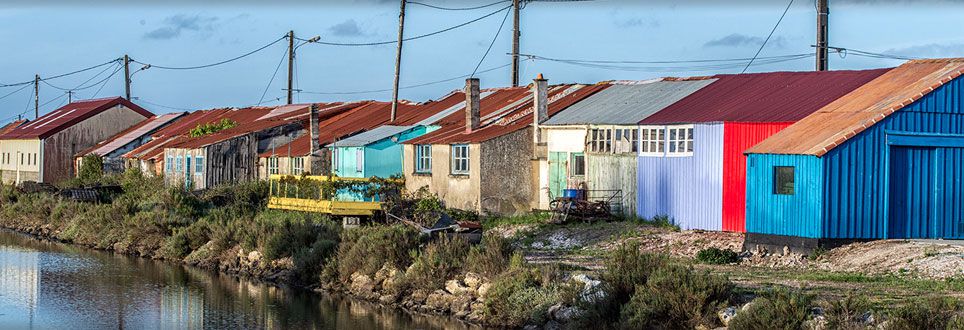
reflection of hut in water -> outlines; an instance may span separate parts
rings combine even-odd
[[[17,317],[28,316],[32,325],[36,312],[40,285],[39,252],[0,246],[0,295],[3,299],[5,305],[11,305],[18,312],[6,314]]]
[[[159,311],[159,328],[164,329],[199,329],[204,328],[205,304],[203,292],[189,287],[177,285],[178,286],[166,286],[161,289],[161,301]]]

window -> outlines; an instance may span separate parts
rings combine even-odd
[[[667,128],[667,135],[668,137],[667,142],[668,146],[667,150],[667,154],[671,156],[685,156],[692,155],[693,151],[693,129],[691,126],[687,127],[671,126]]]
[[[185,173],[189,175],[191,174],[192,167],[192,156],[190,155],[186,155],[188,156],[185,156],[186,161],[185,162]]]
[[[195,173],[199,175],[201,175],[204,171],[204,157],[202,156],[196,156],[195,159]]]
[[[20,164],[23,165],[24,163],[24,155],[22,152],[20,155]]]
[[[469,175],[469,145],[452,145],[451,149],[452,153],[452,166],[451,173],[458,175]]]
[[[665,151],[665,130],[661,127],[643,127],[639,130],[641,131],[640,148],[640,153],[646,155],[662,155]]]
[[[269,157],[268,160],[268,174],[279,174],[278,161],[278,157]]]
[[[415,145],[415,173],[431,173],[431,145]]]
[[[774,169],[774,194],[785,195],[794,195],[794,172],[795,168],[791,166],[776,166]]]
[[[590,140],[589,145],[592,152],[612,152],[613,133],[613,129],[592,129],[590,135]]]
[[[585,155],[581,153],[572,153],[570,157],[569,168],[570,172],[570,176],[585,176]]]
[[[356,172],[363,172],[364,166],[364,153],[362,148],[358,148],[354,151],[356,152],[355,159],[355,168]]]
[[[291,159],[292,166],[291,173],[294,175],[301,175],[304,171],[304,158],[302,157],[295,157]]]
[[[174,160],[172,156],[168,156],[166,161],[165,164],[165,169],[167,173],[169,173],[173,172],[173,164]]]
[[[174,171],[176,172],[180,172],[184,169],[183,166],[183,157],[181,156],[177,156],[176,159],[175,167]]]

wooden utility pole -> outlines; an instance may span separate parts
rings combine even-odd
[[[513,32],[512,55],[512,73],[511,82],[513,87],[517,87],[519,83],[519,63],[520,41],[520,0],[513,0],[513,6],[514,16],[513,21],[514,27]]]
[[[126,99],[129,100],[131,99],[131,79],[129,67],[130,61],[129,55],[125,54],[123,59],[124,63],[125,79],[125,91]]]
[[[293,64],[295,56],[294,49],[294,43],[295,37],[292,29],[288,34],[289,45],[288,64],[287,90],[287,104],[293,104]]]
[[[72,95],[73,91],[71,90],[69,90],[65,93],[67,93],[68,99],[68,104],[71,103],[72,103]]]
[[[829,69],[828,62],[828,19],[829,13],[828,0],[816,0],[817,6],[817,29],[816,52],[816,71],[826,71]]]
[[[40,117],[39,116],[39,86],[40,78],[38,73],[35,77],[34,88],[35,86],[35,120]]]
[[[402,51],[404,30],[404,23],[406,0],[400,0],[399,24],[396,54],[394,79],[393,86],[393,92],[391,108],[390,122],[394,123],[397,114],[399,82],[400,76],[400,68]]]

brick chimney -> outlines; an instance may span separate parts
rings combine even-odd
[[[480,84],[478,78],[466,78],[465,93],[466,97],[465,110],[465,120],[466,118],[465,132],[470,133],[480,127]]]
[[[311,174],[322,174],[322,164],[320,152],[319,131],[319,113],[318,104],[312,103],[309,108],[309,123],[310,145],[308,157],[309,166],[308,167]]]
[[[533,142],[536,144],[542,144],[541,133],[540,125],[548,119],[548,82],[541,73],[540,73],[534,81],[532,88],[533,98]]]

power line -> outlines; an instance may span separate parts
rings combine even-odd
[[[454,30],[487,18],[512,7],[511,5],[510,5],[485,15],[463,23],[447,28],[429,33],[403,39],[402,42],[420,39],[432,36]],[[394,44],[398,42],[397,40],[392,40],[390,41],[371,42],[361,43],[346,43],[336,42],[318,41],[312,43],[316,44],[334,46],[372,46]],[[306,39],[301,39],[296,37],[296,40],[307,41]]]
[[[508,2],[512,0],[503,0],[483,5],[472,7],[458,7],[460,8],[446,7],[438,6],[420,2],[414,1],[406,1],[407,3],[412,4],[419,5],[427,7],[441,10],[452,11],[458,11],[475,10],[492,6],[502,3]]]
[[[116,75],[123,67],[124,66],[118,65],[115,69],[110,75],[98,82],[100,86],[91,97],[92,98],[96,98],[97,96],[100,92],[106,85],[109,81],[109,79]],[[97,84],[96,82],[95,85]]]
[[[133,59],[130,61],[144,65],[150,65],[151,68],[165,69],[170,70],[187,70],[207,68],[224,64],[238,60],[259,52],[287,38],[287,36],[283,36],[259,48],[244,54],[222,61],[209,64],[183,67],[163,66],[151,64],[143,62]]]
[[[790,0],[787,6],[778,20],[766,38],[761,45],[754,56],[747,64],[740,73],[744,73],[749,67],[761,52],[776,30],[784,18],[791,6],[794,0]]]
[[[40,79],[42,80],[40,81],[56,79],[84,72],[104,66],[109,64],[118,62],[120,59],[118,58],[104,63],[62,74],[52,76]],[[36,81],[32,78],[31,80],[12,84],[8,84],[0,85],[0,87],[12,87],[24,85],[32,84]]]
[[[30,86],[31,85],[23,85],[22,87],[9,93],[2,96],[0,96],[0,100],[1,100],[14,94],[21,91]]]
[[[64,88],[56,86],[44,80],[42,80],[45,84],[56,89],[67,91],[76,91],[88,89],[96,86],[105,80],[100,80],[92,84],[85,86],[84,85],[102,74],[112,67],[106,67],[105,69],[99,72],[74,88]],[[108,79],[117,73],[120,69],[120,65],[117,65],[115,71],[109,75],[104,79]]]
[[[615,60],[602,60],[580,59],[572,59],[554,58],[531,54],[520,53],[519,56],[526,57],[531,59],[572,62],[599,64],[675,64],[698,63],[731,62],[742,62],[751,60],[751,58],[710,59],[684,60],[671,60],[649,61]],[[763,57],[757,57],[757,59],[782,59],[796,57],[810,54],[804,53],[799,54],[781,55],[777,56]],[[506,55],[514,55],[510,53]]]
[[[380,89],[378,90],[348,91],[328,92],[321,92],[303,91],[301,93],[323,95],[348,95],[374,93],[389,92],[393,89]],[[399,87],[399,89],[408,89],[422,87],[456,80],[469,77],[472,75],[462,75],[456,77],[448,78],[440,80],[417,84]],[[476,74],[486,73],[489,72],[507,67],[511,65],[511,63],[503,65],[476,72]]]
[[[491,50],[494,44],[500,35],[502,30],[509,15],[512,11],[506,11],[506,14],[501,22],[497,31],[485,52],[477,64],[472,73],[469,77],[474,77],[475,73],[477,72],[479,67],[480,67]]]
[[[286,49],[283,57],[282,58],[279,62],[266,87],[257,105],[261,105],[263,103],[264,99],[265,96],[277,74],[280,69],[280,68],[288,54]]]
[[[173,110],[186,111],[194,111],[195,109],[184,108],[178,107],[169,106],[156,103],[145,100],[142,98],[137,98],[135,99],[139,102],[144,103],[155,106],[169,109]]]
[[[695,65],[667,66],[640,66],[620,65],[605,63],[598,63],[550,58],[536,55],[524,55],[532,60],[540,60],[556,62],[577,66],[599,69],[625,71],[654,72],[676,72],[699,71],[712,71],[730,69],[734,69],[744,67],[747,63],[739,62],[731,62],[711,63]],[[788,55],[766,59],[758,59],[751,64],[756,65],[770,64],[791,61],[811,57],[815,55],[811,53],[809,54]]]

